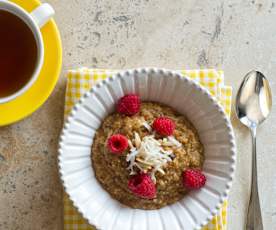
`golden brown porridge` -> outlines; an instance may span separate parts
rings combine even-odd
[[[188,190],[183,184],[183,172],[188,169],[200,170],[203,164],[204,158],[203,146],[200,141],[196,131],[192,124],[183,116],[178,113],[171,108],[157,103],[143,102],[137,110],[135,114],[127,115],[117,112],[106,117],[101,126],[97,131],[94,138],[91,157],[96,177],[99,182],[106,191],[115,199],[124,204],[133,208],[146,209],[157,209],[180,200]],[[164,117],[172,123],[153,124],[159,117]],[[169,130],[171,124],[173,129],[170,135],[166,136],[158,128]],[[143,179],[139,178],[137,183],[137,175],[142,175]],[[114,148],[110,148],[111,140]],[[136,175],[136,181],[130,181],[135,177]],[[118,151],[117,147],[123,148]],[[142,181],[143,184],[136,185]],[[134,187],[138,186],[138,190]]]

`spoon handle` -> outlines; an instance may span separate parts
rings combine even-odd
[[[252,162],[251,187],[251,191],[248,209],[247,212],[246,230],[263,230],[262,218],[260,204],[258,191],[257,174],[257,166],[256,145],[256,127],[255,127],[251,129],[253,147],[252,150]]]

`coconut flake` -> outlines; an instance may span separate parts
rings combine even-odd
[[[174,145],[179,148],[180,147],[183,145],[173,136],[169,136],[168,139],[168,141]]]
[[[146,136],[141,140],[139,134],[135,132],[134,135],[135,136],[134,140],[136,148],[132,148],[126,159],[129,164],[128,168],[131,172],[129,173],[133,174],[134,172],[134,167],[136,166],[139,170],[143,171],[147,171],[149,168],[153,168],[151,175],[154,180],[155,177],[155,172],[159,172],[163,174],[165,174],[165,173],[162,168],[164,166],[169,162],[172,161],[171,156],[173,154],[171,150],[168,151],[163,149],[162,145],[159,141],[155,139],[153,135],[147,136]]]
[[[150,174],[151,178],[154,183],[155,185],[156,183],[155,171],[152,171]]]

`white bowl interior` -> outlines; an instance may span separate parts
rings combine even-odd
[[[88,221],[99,229],[121,230],[136,229],[142,230],[147,229],[198,229],[207,223],[218,210],[222,203],[227,197],[233,176],[235,157],[235,148],[232,128],[222,109],[212,97],[202,88],[191,80],[170,71],[151,69],[142,69],[120,73],[98,84],[87,93],[75,107],[65,126],[61,137],[59,162],[61,175],[66,190],[73,202]],[[148,211],[129,208],[112,199],[96,180],[92,167],[90,157],[93,138],[103,119],[114,110],[114,106],[120,97],[129,93],[137,93],[145,101],[155,101],[169,105],[188,118],[197,129],[205,150],[205,161],[203,170],[207,178],[206,186],[197,191],[192,191],[180,201],[176,203],[157,210]]]

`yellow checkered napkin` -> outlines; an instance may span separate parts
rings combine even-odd
[[[65,117],[69,114],[72,108],[82,95],[93,86],[96,82],[106,78],[118,72],[118,70],[105,70],[81,68],[82,69],[72,70],[68,72],[65,106]],[[209,90],[212,95],[216,97],[224,108],[227,114],[230,116],[231,110],[231,106],[232,88],[224,85],[224,76],[222,71],[212,70],[181,70],[176,72],[178,72],[193,79]],[[67,194],[64,194],[64,230],[93,230],[94,228],[87,223],[74,207]],[[220,210],[217,216],[214,217],[212,221],[201,230],[226,230],[227,212],[227,201],[225,201]]]

